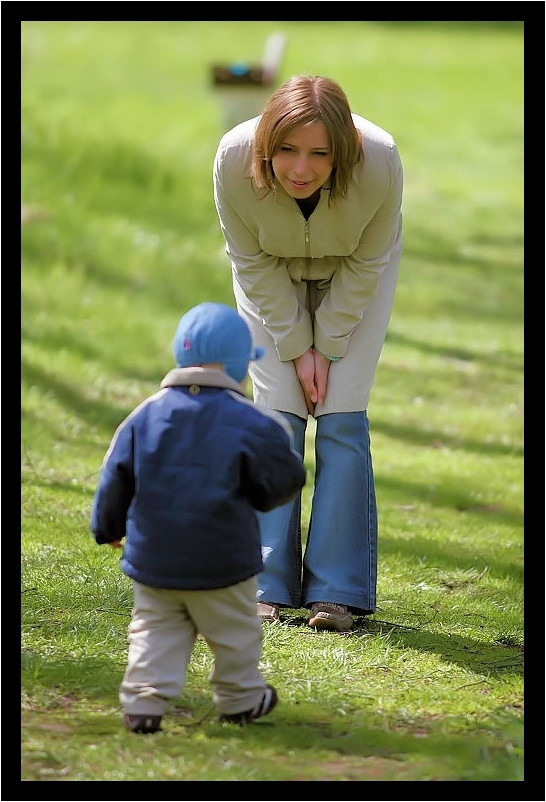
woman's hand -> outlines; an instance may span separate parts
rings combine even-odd
[[[310,414],[313,415],[318,396],[315,381],[315,363],[313,349],[311,348],[293,360],[297,376],[303,391],[307,408]]]
[[[314,348],[313,351],[315,366],[315,385],[317,389],[317,404],[323,404],[326,393],[330,365],[331,363],[329,359]]]
[[[307,408],[310,414],[314,415],[315,408],[317,404],[323,404],[326,392],[327,382],[330,363],[328,359],[313,348],[311,348],[293,360],[298,378],[303,391]]]

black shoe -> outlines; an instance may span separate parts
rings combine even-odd
[[[278,699],[277,692],[273,686],[267,685],[261,700],[253,709],[239,713],[233,714],[223,714],[219,716],[219,722],[225,722],[238,724],[242,726],[268,714],[273,710],[277,703]]]
[[[157,715],[136,715],[125,714],[123,717],[123,723],[126,728],[135,733],[150,734],[161,731],[161,716]]]

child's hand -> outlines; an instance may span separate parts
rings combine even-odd
[[[117,540],[109,543],[110,546],[115,549],[122,548],[122,545],[121,540]]]

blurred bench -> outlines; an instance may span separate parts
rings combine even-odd
[[[280,31],[270,35],[266,41],[261,63],[248,63],[240,60],[229,64],[212,64],[212,82],[221,102],[223,128],[227,130],[245,120],[260,114],[277,85],[281,61],[286,45],[286,37]]]

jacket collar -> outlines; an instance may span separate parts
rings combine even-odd
[[[215,368],[190,367],[186,368],[176,368],[171,370],[161,381],[160,386],[163,389],[167,387],[197,385],[228,389],[237,392],[243,396],[245,393],[243,386],[234,380],[223,371]]]

